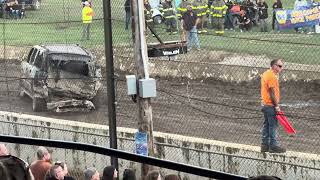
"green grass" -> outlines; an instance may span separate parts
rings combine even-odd
[[[25,19],[16,20],[10,19],[0,19],[0,43],[8,45],[24,46],[45,43],[76,43],[84,46],[93,48],[104,44],[102,1],[93,0],[93,7],[96,14],[95,19],[92,25],[92,38],[88,41],[80,41],[82,33],[81,12],[80,0],[64,0],[60,1],[50,0],[43,0],[42,5],[40,10],[35,11],[27,10]],[[307,64],[319,64],[320,48],[320,36],[316,34],[315,35],[297,34],[292,31],[288,31],[280,33],[259,33],[256,27],[253,32],[245,33],[226,31],[225,36],[221,37],[213,35],[200,35],[201,47],[209,49],[257,55],[265,55],[269,57],[283,57],[286,61]],[[124,31],[124,17],[123,0],[112,0],[112,15],[113,41],[115,46],[119,45],[132,44],[131,35],[131,31]],[[158,26],[157,31],[164,41],[181,40],[179,35],[174,36],[166,34],[164,26]],[[283,0],[284,7],[293,7],[293,1]],[[148,36],[148,42],[156,42],[155,38]],[[267,1],[271,8],[272,2]],[[271,21],[271,15],[268,20]]]

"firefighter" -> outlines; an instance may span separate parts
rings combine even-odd
[[[151,7],[149,3],[148,4],[148,0],[145,0],[144,3],[144,12],[146,24],[146,30],[147,30],[149,26],[155,33],[153,18],[152,17]]]
[[[189,0],[182,0],[182,1],[179,6],[178,8],[177,6],[177,12],[176,16],[177,16],[180,21],[182,17],[182,16],[186,11],[187,13],[187,5],[191,4],[187,1]],[[182,29],[181,34],[181,39],[182,41],[186,41],[186,32],[182,27],[181,31]]]
[[[208,30],[204,29],[205,22],[207,21],[207,17],[208,3],[207,4],[206,0],[195,0],[193,6],[194,6],[193,10],[194,9],[197,14],[197,15],[199,19],[198,29],[198,33],[207,33],[207,31]]]
[[[225,4],[224,0],[214,0],[210,8],[211,18],[212,22],[211,22],[215,29],[215,34],[218,35],[223,35],[224,33],[224,16],[226,15],[227,7]]]
[[[162,13],[165,20],[165,23],[167,27],[167,32],[169,32],[171,34],[177,34],[177,26],[176,15],[175,10],[172,5],[172,1],[170,0],[165,0],[164,4],[163,2],[162,5]]]
[[[186,8],[188,4],[188,0],[182,0],[182,1],[179,6],[178,8],[177,6],[177,16],[179,20],[180,20],[182,16],[187,10],[187,8]]]

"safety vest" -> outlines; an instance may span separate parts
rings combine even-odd
[[[162,13],[163,17],[166,19],[170,19],[175,18],[175,13],[174,9],[171,4],[171,2],[166,2],[163,4]]]
[[[200,16],[205,16],[207,13],[208,8],[208,4],[202,0],[200,1],[196,0],[194,3],[195,9],[196,14],[197,12],[197,16],[202,17]]]
[[[225,4],[223,0],[218,0],[220,1],[214,1],[210,8],[211,13],[210,11],[210,13],[212,16],[213,17],[221,18],[225,16],[226,13],[228,8]]]
[[[187,11],[187,7],[186,9],[188,2],[187,1],[183,1],[183,3],[182,1],[180,5],[177,9],[177,17],[180,18],[181,18],[183,14]]]
[[[85,6],[84,8],[83,6],[82,13],[82,19],[83,23],[92,23],[92,21],[93,11],[91,7],[89,7]]]
[[[153,21],[152,17],[152,13],[145,8],[144,11],[145,19],[147,23],[152,23]]]

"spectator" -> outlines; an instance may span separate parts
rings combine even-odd
[[[258,13],[260,24],[260,28],[261,32],[265,32],[269,31],[267,29],[267,24],[266,20],[268,17],[268,6],[266,2],[264,1],[266,0],[258,0],[257,6],[258,8]]]
[[[197,33],[197,25],[199,22],[199,20],[196,13],[193,12],[192,8],[191,4],[187,5],[187,10],[183,15],[181,19],[181,23],[182,27],[181,28],[185,30],[187,33],[187,47],[189,52],[192,48],[192,46],[194,46],[198,49],[196,50],[200,50],[200,45]]]
[[[5,145],[4,144],[0,144],[0,156],[10,155],[9,154],[9,153]]]
[[[0,178],[1,180],[5,179],[5,176],[7,176],[7,179],[10,180],[21,180],[19,179],[28,180],[32,180],[34,179],[30,170],[28,167],[29,167],[28,163],[27,163],[23,160],[15,156],[9,155],[5,155],[7,156],[1,156],[0,159],[0,164],[2,164],[2,166],[0,169],[0,174],[2,173],[2,175],[0,175]]]
[[[164,179],[165,180],[181,180],[179,176],[175,174],[169,174],[165,176]]]
[[[54,165],[58,165],[62,167],[64,174],[64,180],[75,180],[75,178],[72,178],[74,177],[68,175],[68,168],[66,163],[59,161],[58,161],[54,163]]]
[[[49,170],[46,175],[46,176],[45,180],[64,180],[64,175],[65,177],[64,173],[65,174],[61,166],[59,165],[53,165]]]
[[[37,151],[37,160],[33,162],[30,166],[31,171],[34,176],[35,180],[42,180],[45,178],[46,174],[51,167],[52,166],[50,160],[51,162],[51,155],[48,150],[48,149],[42,146],[40,146]]]
[[[8,170],[5,165],[1,162],[0,163],[0,174],[1,180],[9,180],[12,178],[10,178]]]
[[[276,14],[276,10],[282,9],[283,8],[281,0],[274,0],[273,7],[272,5],[273,9],[272,24],[272,29],[274,32],[275,28]],[[278,31],[278,28],[277,29]]]
[[[225,30],[229,30],[228,29],[232,30],[234,29],[233,20],[233,15],[236,13],[232,10],[236,7],[239,7],[240,10],[240,6],[233,4],[233,1],[231,0],[225,0],[225,4],[228,8],[226,12],[224,23],[225,23]]]
[[[160,172],[157,170],[151,170],[153,171],[149,171],[146,177],[146,180],[161,180],[162,179],[161,176]]]
[[[125,11],[126,15],[125,16],[125,30],[129,30],[128,29],[131,19],[131,0],[126,0],[124,6]]]
[[[93,9],[90,7],[90,3],[87,1],[85,1],[84,4],[86,6],[82,9],[82,13],[83,29],[83,33],[82,40],[84,40],[86,38],[88,41],[90,38],[90,30],[92,22],[92,18],[94,15]]]
[[[93,167],[89,167],[91,168],[87,168],[84,172],[84,180],[100,180],[100,176],[98,171]]]
[[[136,178],[135,171],[132,169],[125,169],[123,173],[123,180],[136,180]]]
[[[246,31],[250,31],[252,27],[252,23],[247,13],[245,12],[247,11],[241,10],[240,12],[239,23],[239,27],[241,32]]]
[[[108,166],[104,168],[103,173],[102,180],[116,180],[118,177],[118,171],[112,166]]]
[[[81,4],[83,8],[84,6],[85,8],[85,2],[88,1],[89,3],[89,5],[92,9],[92,0],[82,0]]]

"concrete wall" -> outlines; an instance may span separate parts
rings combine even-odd
[[[320,160],[319,155],[296,152],[288,152],[285,154],[261,154],[259,147],[241,144],[229,143],[218,141],[157,132],[154,135],[159,158],[180,162],[226,172],[248,176],[263,174],[276,175],[285,179],[318,179],[320,176]],[[4,134],[40,138],[71,141],[82,142],[104,146],[109,146],[108,135],[108,126],[84,123],[36,116],[5,112],[0,112],[0,133]],[[96,154],[86,152],[53,148],[53,160],[65,160],[69,165],[70,169],[82,171],[85,167],[92,166],[96,166],[100,171],[109,163],[109,158]],[[129,152],[134,152],[134,137],[135,129],[125,128],[118,127],[117,132],[119,149],[125,150]],[[31,163],[35,158],[36,147],[16,144],[8,144],[11,154],[16,155]],[[139,170],[140,165],[136,163],[120,160],[120,172],[125,168],[130,167]],[[182,173],[181,176],[193,179],[204,179],[202,178]],[[169,170],[161,169],[165,175]]]
[[[258,78],[262,72],[269,68],[270,58],[265,56],[242,54],[219,51],[209,51],[201,50],[203,51],[177,56],[175,61],[169,61],[167,57],[150,58],[149,65],[149,72],[151,76],[197,79],[218,79],[226,81],[232,81],[237,82],[250,81]],[[298,80],[308,81],[315,80],[320,80],[320,65],[309,65],[294,63],[285,63],[285,71],[282,72],[280,78],[284,81],[293,80],[297,81]],[[134,74],[136,71],[135,62],[133,59],[132,47],[119,46],[121,47],[114,47],[115,68],[122,71]],[[20,59],[27,54],[31,47],[6,46],[6,48],[0,47],[1,58],[8,59]],[[99,63],[105,68],[104,46],[99,46],[94,48],[90,49],[96,57]]]

